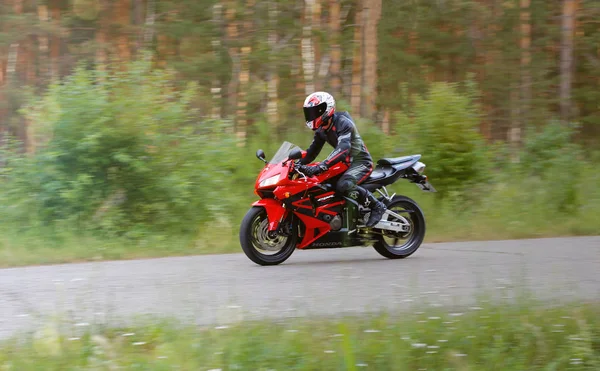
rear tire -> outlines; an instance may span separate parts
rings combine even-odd
[[[411,225],[411,231],[403,234],[402,233],[386,232],[386,236],[379,236],[377,241],[373,245],[374,249],[381,255],[390,259],[400,259],[408,257],[417,251],[424,239],[426,228],[424,215],[421,209],[415,201],[405,196],[395,196],[391,202],[383,201],[390,210],[395,212],[408,219]],[[402,244],[398,246],[398,241],[407,240]],[[411,211],[409,212],[397,212],[401,210]]]
[[[281,263],[288,259],[294,251],[296,247],[296,234],[292,232],[291,236],[277,236],[273,238],[268,236],[268,219],[266,211],[263,207],[254,206],[248,211],[241,223],[239,236],[242,249],[248,258],[259,265],[276,265]],[[273,252],[269,255],[265,252]],[[295,231],[294,227],[291,231]]]

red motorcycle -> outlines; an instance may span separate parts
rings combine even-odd
[[[264,150],[258,150],[255,155],[266,164],[255,181],[255,194],[261,198],[255,202],[242,220],[239,237],[243,252],[254,262],[261,265],[274,265],[282,263],[291,256],[295,249],[313,249],[371,245],[380,254],[389,259],[405,258],[414,253],[422,243],[425,233],[425,219],[422,211],[416,202],[407,197],[394,194],[390,196],[386,187],[401,178],[417,184],[423,191],[436,192],[423,172],[426,165],[419,161],[421,155],[380,159],[370,177],[360,185],[372,192],[378,191],[380,200],[386,204],[387,211],[378,223],[370,229],[365,225],[371,211],[351,198],[337,193],[335,189],[336,180],[347,170],[347,165],[339,163],[320,175],[308,177],[298,170],[294,161],[303,157],[303,151],[292,143],[284,142],[270,161],[265,160]]]

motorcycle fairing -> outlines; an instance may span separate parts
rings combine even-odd
[[[287,185],[283,186],[279,186],[275,188],[273,193],[275,197],[281,200],[285,200],[292,196],[298,195],[302,192],[306,192],[308,188],[308,184],[290,185],[285,184]]]
[[[365,242],[355,234],[354,235],[356,222],[355,220],[358,207],[358,203],[355,201],[347,197],[342,197],[344,198],[331,200],[331,203],[322,207],[335,208],[342,208],[338,212],[342,215],[343,221],[342,228],[337,231],[331,230],[326,234],[319,237],[310,242],[302,249],[316,249],[340,247],[355,246],[363,244]]]
[[[343,206],[346,201],[338,197],[334,191],[325,191],[316,187],[309,190],[309,194],[302,197],[299,195],[292,199],[289,205],[294,214],[302,221],[305,227],[303,239],[298,246],[299,250],[309,247],[314,243],[329,233],[333,233],[329,222],[319,219],[325,215],[334,216],[343,213]],[[343,234],[345,232],[338,232]]]
[[[304,249],[312,243],[328,233],[331,229],[330,224],[318,219],[298,212],[294,212],[301,220],[305,225],[305,229],[303,238],[301,242],[297,247],[300,249]]]

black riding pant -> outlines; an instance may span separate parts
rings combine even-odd
[[[374,198],[371,193],[359,185],[367,179],[372,172],[373,168],[373,164],[370,162],[359,162],[355,163],[352,163],[347,171],[343,174],[341,176],[337,182],[336,189],[338,192],[358,201],[359,202],[364,205],[366,202],[368,197],[370,196]]]

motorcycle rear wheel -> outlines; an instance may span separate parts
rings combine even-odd
[[[294,232],[289,236],[284,236],[278,235],[274,237],[268,235],[268,219],[266,211],[263,207],[253,206],[247,213],[243,219],[241,224],[239,236],[242,249],[248,258],[257,264],[264,266],[280,264],[289,258],[296,248],[296,235]]]
[[[408,257],[417,251],[424,239],[426,227],[424,215],[421,209],[415,201],[405,196],[395,196],[390,203],[385,201],[388,209],[397,213],[406,218],[410,223],[411,227],[411,231],[407,233],[387,232],[385,236],[378,236],[378,240],[374,243],[373,248],[381,255],[390,259],[400,259]],[[397,244],[401,241],[405,242],[401,244]]]

